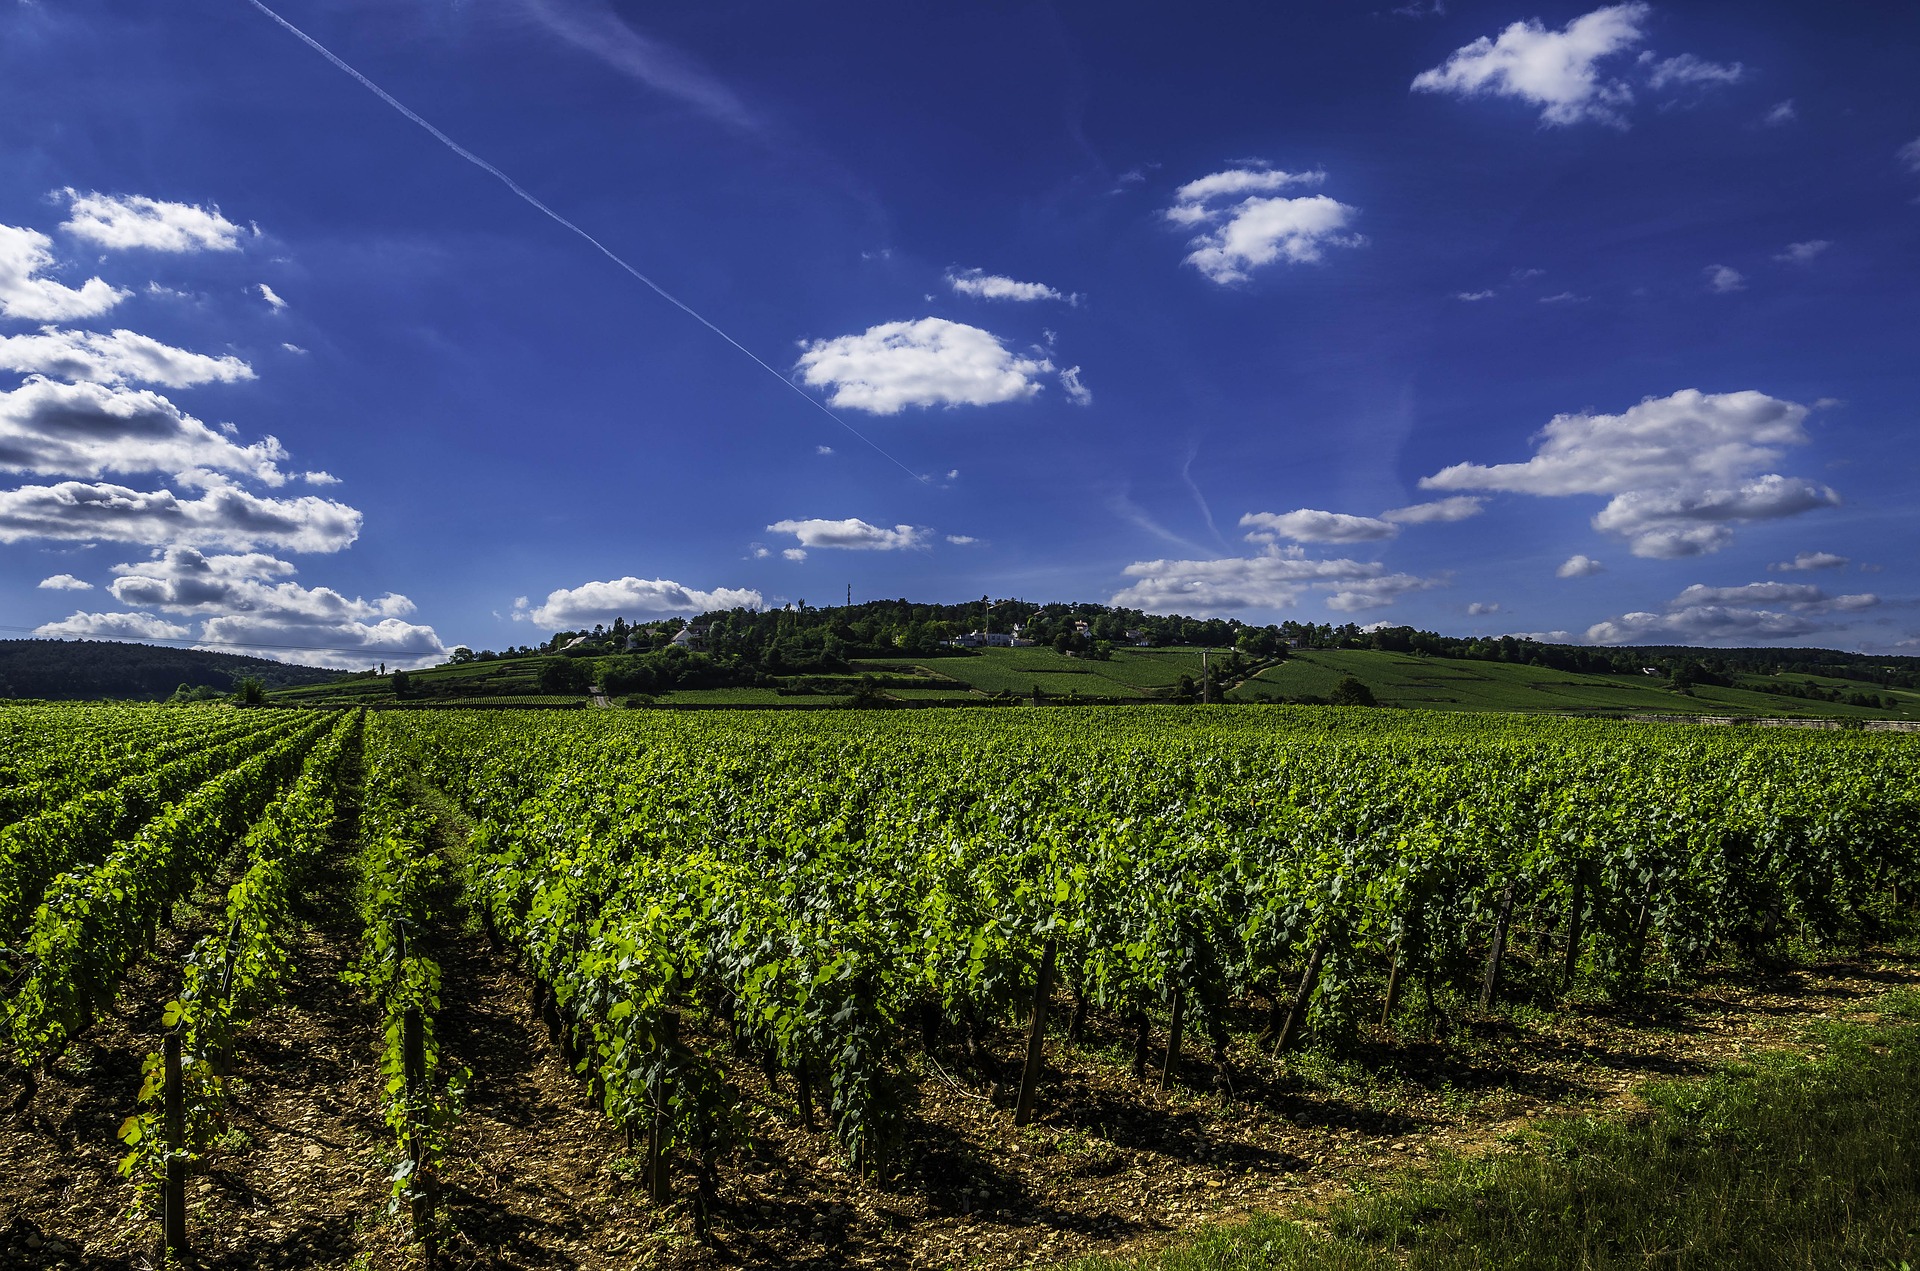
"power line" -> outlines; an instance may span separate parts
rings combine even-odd
[[[332,51],[259,0],[247,0],[253,6],[460,157],[496,179],[519,198],[592,246],[614,264],[725,341],[816,409],[920,483],[931,484],[929,476],[918,473],[756,355],[742,343],[650,278],[576,223],[553,209],[487,160],[469,150],[365,76]]]

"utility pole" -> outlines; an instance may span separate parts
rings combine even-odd
[[[851,607],[851,585],[849,581],[847,585],[847,593],[846,606],[849,610]]]
[[[1203,704],[1211,704],[1211,680],[1208,668],[1210,649],[1202,648],[1203,661],[1202,694]]]

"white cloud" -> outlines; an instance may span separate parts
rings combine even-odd
[[[797,563],[804,562],[808,556],[807,550],[803,548],[787,548],[782,550],[781,554],[784,559],[790,562]]]
[[[1381,520],[1402,524],[1421,524],[1457,522],[1478,515],[1483,509],[1485,498],[1476,496],[1453,496],[1442,499],[1389,510],[1381,514]]]
[[[1810,240],[1790,244],[1774,257],[1776,261],[1793,264],[1808,264],[1833,245],[1827,240]]]
[[[1843,567],[1850,563],[1850,559],[1833,553],[1814,551],[1804,551],[1799,553],[1790,561],[1771,563],[1766,568],[1771,572],[1801,572]]]
[[[37,585],[39,589],[56,590],[91,590],[93,585],[70,574],[64,573],[51,576],[40,581]]]
[[[1648,398],[1619,415],[1587,413],[1556,416],[1537,436],[1535,454],[1526,462],[1494,465],[1456,464],[1420,481],[1422,488],[1439,490],[1506,491],[1544,496],[1609,495],[1612,500],[1593,518],[1595,528],[1627,538],[1636,556],[1665,558],[1713,552],[1732,540],[1731,523],[1784,517],[1840,502],[1827,486],[1763,471],[1781,458],[1785,446],[1804,444],[1806,407],[1753,391],[1713,394],[1684,389],[1664,398]]]
[[[281,348],[290,353],[297,355],[305,355],[309,353],[308,349],[291,343],[283,342]]]
[[[1205,176],[1178,188],[1174,205],[1163,213],[1170,222],[1187,227],[1206,227],[1189,245],[1194,249],[1185,259],[1213,282],[1224,284],[1246,280],[1251,269],[1281,261],[1303,263],[1319,262],[1327,246],[1351,247],[1365,244],[1364,236],[1343,233],[1358,210],[1324,195],[1262,197],[1248,192],[1277,190],[1292,186],[1322,184],[1324,172],[1293,173],[1257,166],[1240,166]]]
[[[1166,213],[1169,219],[1182,224],[1203,223],[1212,216],[1204,206],[1214,200],[1248,194],[1268,193],[1294,186],[1318,186],[1326,180],[1324,171],[1294,173],[1250,163],[1221,171],[1188,182],[1175,190],[1175,207]]]
[[[1239,526],[1252,530],[1246,537],[1251,542],[1272,542],[1280,538],[1298,542],[1332,542],[1336,543],[1370,541],[1392,538],[1400,532],[1395,524],[1382,519],[1311,509],[1298,509],[1284,514],[1250,513],[1240,517]]]
[[[514,618],[552,629],[576,629],[620,617],[643,619],[738,608],[758,609],[765,603],[760,592],[752,589],[718,588],[709,591],[689,588],[671,580],[624,577],[618,580],[585,583],[577,587],[552,590],[541,605],[530,606],[525,596],[514,601]]]
[[[1644,611],[1631,612],[1587,628],[1586,639],[1599,644],[1736,642],[1800,637],[1822,629],[1823,623],[1805,616],[1759,610],[1705,607],[1662,614]]]
[[[1589,120],[1625,127],[1624,108],[1632,103],[1632,91],[1622,79],[1603,79],[1597,64],[1640,43],[1649,6],[1638,2],[1607,6],[1570,21],[1561,31],[1550,30],[1534,19],[1511,23],[1495,40],[1484,36],[1455,51],[1443,65],[1420,73],[1411,84],[1415,91],[1450,93],[1463,97],[1486,96],[1513,97],[1539,107],[1544,124],[1567,125]]]
[[[1085,407],[1093,403],[1093,395],[1080,379],[1081,368],[1077,365],[1059,371],[1059,381],[1070,402],[1075,405]]]
[[[1685,589],[1671,602],[1672,606],[1782,604],[1798,607],[1817,605],[1829,600],[1825,593],[1815,585],[1777,582],[1757,582],[1733,587],[1693,584]]]
[[[1669,602],[1664,613],[1636,611],[1596,624],[1588,629],[1587,638],[1598,643],[1617,644],[1649,641],[1724,642],[1793,638],[1845,626],[1827,615],[1853,613],[1879,605],[1879,597],[1871,594],[1829,596],[1819,588],[1805,584],[1762,582],[1730,587],[1691,585]]]
[[[1353,613],[1391,606],[1401,595],[1442,585],[1439,580],[1404,574],[1391,574],[1368,580],[1335,592],[1326,599],[1326,607],[1334,611]]]
[[[1774,104],[1762,118],[1762,125],[1770,127],[1779,127],[1796,121],[1798,117],[1793,98]]]
[[[1626,492],[1618,495],[1592,519],[1596,529],[1630,538],[1634,555],[1653,558],[1673,558],[1717,551],[1732,541],[1731,523],[1782,518],[1838,503],[1838,496],[1828,487],[1801,479],[1768,474],[1725,488]]]
[[[263,282],[255,285],[257,290],[261,297],[276,313],[285,310],[288,306],[286,301],[281,297],[267,284]]]
[[[1560,565],[1556,571],[1556,576],[1563,579],[1587,577],[1604,571],[1604,565],[1598,560],[1582,554],[1575,554]]]
[[[242,229],[223,217],[217,208],[162,201],[142,196],[112,196],[95,193],[82,194],[70,188],[64,191],[70,201],[69,219],[59,228],[75,237],[110,250],[144,249],[172,253],[239,250]]]
[[[685,51],[645,34],[628,23],[603,0],[518,0],[515,8],[544,27],[552,35],[665,96],[685,104],[723,124],[748,133],[761,133],[765,128],[757,116],[730,86]]]
[[[293,499],[263,498],[220,482],[196,499],[182,499],[169,490],[145,492],[110,484],[69,481],[50,486],[29,486],[0,493],[0,544],[39,539],[74,542],[101,541],[246,549],[262,547],[307,553],[329,553],[344,549],[357,539],[363,518],[359,510],[311,495]]]
[[[1214,614],[1249,609],[1280,609],[1295,606],[1308,591],[1330,592],[1326,606],[1339,612],[1355,612],[1386,605],[1405,593],[1440,585],[1440,580],[1388,573],[1380,562],[1308,559],[1297,550],[1270,549],[1257,557],[1208,560],[1161,560],[1136,562],[1123,569],[1124,576],[1137,580],[1111,598],[1110,604],[1164,613]]]
[[[1006,276],[986,274],[982,269],[974,268],[945,274],[946,281],[955,293],[975,298],[1021,302],[1051,300],[1077,304],[1079,298],[1042,283],[1019,281]]]
[[[1920,137],[1904,145],[1896,152],[1896,156],[1909,171],[1920,173]]]
[[[977,537],[966,535],[945,535],[947,542],[954,545],[969,545],[976,544],[980,541]]]
[[[1494,296],[1495,292],[1489,289],[1473,292],[1457,292],[1454,297],[1458,300],[1468,302],[1477,302]]]
[[[203,623],[197,647],[216,650],[252,649],[278,660],[305,665],[337,667],[363,667],[378,659],[392,669],[415,669],[444,662],[448,649],[433,627],[390,617],[371,622],[304,620],[296,615],[249,613],[210,618]]]
[[[1709,265],[1703,271],[1706,277],[1709,290],[1720,295],[1744,290],[1746,284],[1744,276],[1736,269],[1723,265]]]
[[[1814,585],[1779,582],[1758,582],[1737,586],[1690,585],[1668,603],[1663,613],[1636,611],[1590,626],[1586,638],[1598,643],[1615,644],[1652,641],[1673,642],[1729,642],[1794,638],[1845,626],[1830,615],[1853,613],[1879,605],[1879,597],[1871,594],[1831,596]]]
[[[895,550],[917,548],[925,545],[926,531],[909,525],[899,525],[890,530],[858,519],[831,520],[830,519],[782,520],[766,527],[769,532],[793,534],[805,548],[834,548],[858,550]]]
[[[1579,295],[1570,291],[1564,291],[1539,298],[1538,303],[1557,305],[1586,303],[1591,297]]]
[[[816,455],[821,456],[832,456],[835,452],[833,447],[828,445],[816,445],[815,450]]]
[[[1467,611],[1469,616],[1488,616],[1501,611],[1501,605],[1496,602],[1487,603],[1476,602],[1468,604]]]
[[[296,572],[294,564],[263,553],[208,555],[192,547],[163,548],[147,561],[113,566],[115,580],[108,586],[115,599],[130,607],[197,615],[244,613],[333,622],[406,617],[416,608],[407,597],[390,593],[371,600],[349,598],[329,587],[307,588],[287,580]]]
[[[0,337],[0,370],[42,374],[72,381],[89,381],[102,384],[151,383],[177,388],[212,382],[236,382],[255,378],[249,364],[234,356],[217,357],[185,351],[129,330],[117,329],[110,334],[47,327],[36,333]]]
[[[416,609],[409,597],[389,593],[370,600],[347,596],[329,587],[308,588],[288,580],[296,567],[266,554],[206,555],[192,548],[172,547],[156,552],[151,560],[114,566],[116,578],[109,588],[115,599],[132,608],[205,618],[198,638],[206,648],[256,647],[282,660],[311,665],[363,665],[376,657],[403,666],[428,665],[444,657],[445,647],[432,627],[404,620]],[[88,615],[91,619],[124,615]]]
[[[895,414],[909,406],[988,405],[1031,398],[1042,390],[1037,378],[1055,369],[1045,357],[1016,357],[989,331],[931,316],[917,321],[880,324],[860,334],[805,343],[798,364],[807,385],[833,388],[828,401],[835,407],[859,409],[877,414]]]
[[[270,436],[249,446],[239,446],[158,393],[91,383],[64,384],[34,376],[12,391],[0,392],[0,469],[38,474],[96,477],[109,473],[161,472],[180,475],[200,470],[239,473],[276,486],[286,479],[277,465],[288,456],[278,440]],[[194,477],[193,484],[205,484],[204,478]]]
[[[130,294],[94,276],[77,289],[39,275],[54,264],[49,237],[31,229],[0,225],[0,315],[21,320],[56,322],[91,317],[106,312]]]
[[[33,634],[45,638],[141,640],[178,640],[189,635],[190,627],[169,622],[155,615],[143,613],[100,613],[77,612],[64,619],[36,627]]]
[[[1745,69],[1740,63],[1717,64],[1687,53],[1664,59],[1656,59],[1652,53],[1642,53],[1639,63],[1647,70],[1649,87],[1658,92],[1669,88],[1735,83],[1743,77]]]

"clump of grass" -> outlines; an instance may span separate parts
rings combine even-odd
[[[1920,997],[1884,999],[1881,1023],[1826,1023],[1812,1034],[1813,1055],[1768,1057],[1700,1081],[1659,1083],[1640,1092],[1653,1111],[1635,1119],[1576,1118],[1550,1124],[1523,1151],[1449,1163],[1336,1206],[1311,1224],[1268,1218],[1208,1232],[1186,1247],[1128,1263],[1094,1258],[1074,1264],[1075,1271],[1218,1271],[1503,1268],[1902,1268],[1920,1258]]]

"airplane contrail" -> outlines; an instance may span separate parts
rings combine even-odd
[[[254,7],[460,157],[496,179],[520,199],[591,245],[618,267],[725,341],[838,425],[921,483],[930,483],[930,478],[912,469],[821,402],[811,396],[714,323],[654,281],[576,223],[556,211],[494,165],[471,151],[379,86],[325,46],[260,0],[247,0]]]

